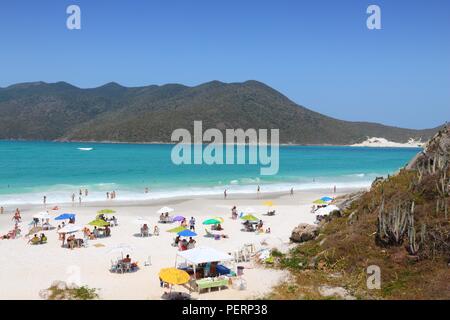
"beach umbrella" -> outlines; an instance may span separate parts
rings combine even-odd
[[[66,213],[62,214],[55,218],[55,220],[67,220],[75,218],[75,214],[71,213]]]
[[[42,212],[40,212],[34,215],[33,214],[33,218],[40,219],[50,219],[52,217],[48,212],[44,211]]]
[[[67,225],[59,230],[58,229],[58,233],[73,233],[78,231],[82,229],[82,227],[77,225],[71,224],[69,224]]]
[[[265,201],[264,200],[263,205],[270,207],[274,205],[273,201]]]
[[[188,237],[194,237],[198,235],[196,233],[191,231],[191,230],[186,229],[177,233],[179,236]]]
[[[133,221],[138,225],[150,224],[150,221],[146,219],[141,217],[138,217]]]
[[[160,208],[157,212],[158,214],[169,213],[174,211],[174,209],[169,207],[164,207]]]
[[[111,209],[104,209],[100,210],[96,213],[103,214],[109,214],[116,213],[116,211]]]
[[[160,270],[159,274],[159,278],[163,281],[172,285],[181,285],[187,283],[190,279],[190,278],[189,274],[185,271],[174,268],[165,268]]]
[[[119,253],[122,255],[122,259],[124,254],[128,254],[134,251],[134,247],[128,244],[124,243],[121,243],[111,247],[107,250],[108,255],[109,254],[115,253]]]
[[[333,199],[333,198],[326,196],[323,197],[319,200],[322,200],[328,202],[332,201]]]
[[[167,230],[167,232],[176,233],[180,232],[184,230],[186,230],[186,228],[182,226],[181,226]]]
[[[94,220],[88,223],[89,225],[93,226],[102,227],[109,226],[110,224],[110,223],[105,221],[101,219],[97,219],[95,220]]]
[[[317,215],[327,215],[334,211],[340,211],[340,208],[334,205],[328,205],[328,206],[321,208],[320,208],[314,212]]]
[[[223,222],[218,219],[214,218],[211,219],[208,219],[204,221],[203,222],[204,225],[214,225],[222,223]]]
[[[248,215],[243,215],[245,216],[241,217],[242,220],[251,221],[258,221],[260,220],[256,217],[250,214],[246,214]]]
[[[176,221],[181,221],[185,220],[185,217],[181,216],[176,216],[171,220],[175,222]]]
[[[317,204],[327,204],[327,202],[321,199],[317,199],[319,200],[316,200],[312,203]]]

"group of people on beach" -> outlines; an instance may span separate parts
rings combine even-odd
[[[80,205],[82,203],[83,195],[85,196],[83,197],[88,197],[89,193],[88,189],[87,188],[83,190],[81,189],[79,189],[78,196],[78,201]],[[76,197],[75,193],[72,193],[71,199],[73,204],[75,203],[75,199]]]
[[[174,240],[174,246],[178,247],[180,251],[189,250],[189,249],[193,249],[195,246],[196,241],[191,237],[189,237],[189,240],[183,239],[178,235]]]
[[[45,244],[47,242],[47,238],[45,234],[43,233],[42,232],[40,236],[39,237],[36,233],[32,238],[29,239],[28,243],[33,244],[31,245],[41,244]]]
[[[143,224],[140,231],[141,231],[141,235],[146,236],[148,236],[150,233],[150,228],[147,223]],[[158,236],[159,236],[159,227],[156,225],[155,224],[153,231],[153,235]]]
[[[112,200],[116,198],[116,191],[112,190],[114,191],[108,192],[106,192],[106,196],[107,200]]]

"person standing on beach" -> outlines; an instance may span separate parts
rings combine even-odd
[[[333,193],[335,194],[336,192],[336,185],[334,185]]]
[[[147,186],[145,189],[145,190],[146,195],[149,191],[149,188]]]
[[[257,189],[257,195],[259,198],[260,191],[260,187],[258,184]]]
[[[75,193],[72,193],[72,197],[71,195],[72,200],[72,204],[74,204],[75,198]]]
[[[227,189],[225,189],[224,192],[224,199],[228,198],[227,197]]]
[[[79,204],[81,205],[82,200],[82,196],[79,196]]]
[[[294,188],[291,188],[290,191],[290,195],[293,196],[294,194]]]
[[[87,198],[88,194],[88,189],[85,189],[85,195]]]
[[[195,232],[195,222],[196,222],[194,217],[191,217],[189,224],[190,224],[190,230]]]
[[[0,208],[0,214],[3,214],[4,212],[4,208],[2,205]]]
[[[110,197],[110,196],[109,192],[106,192],[106,196],[108,200]]]
[[[44,194],[43,199],[43,203],[45,207],[46,204],[47,198]]]

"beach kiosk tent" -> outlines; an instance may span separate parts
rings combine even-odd
[[[181,251],[177,252],[175,263],[175,267],[177,266],[177,262],[178,258],[184,259],[187,263],[192,264],[194,273],[194,278],[196,274],[196,265],[203,264],[201,263],[222,262],[234,260],[232,256],[228,254],[209,247],[198,247],[189,250]]]

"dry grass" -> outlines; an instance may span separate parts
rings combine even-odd
[[[269,297],[275,299],[323,299],[317,289],[320,285],[342,286],[359,299],[450,299],[450,272],[448,263],[450,255],[445,245],[450,233],[449,221],[445,219],[443,213],[434,213],[435,193],[431,177],[420,186],[411,186],[416,173],[405,171],[375,187],[357,201],[345,212],[343,217],[333,219],[321,228],[321,233],[317,239],[299,245],[288,254],[277,257],[274,267],[291,270],[294,278],[290,283],[279,285]],[[406,250],[407,238],[402,245],[381,247],[375,243],[378,211],[382,193],[389,203],[406,200],[414,200],[417,204],[415,214],[417,224],[426,223],[430,232],[440,231],[444,244],[439,250],[434,250],[432,256],[428,252],[432,246],[436,247],[431,236],[423,250],[425,254],[414,257],[410,256]],[[368,290],[366,283],[367,277],[366,270],[369,265],[378,265],[381,270],[381,290]],[[348,217],[354,211],[357,217],[350,225]]]

